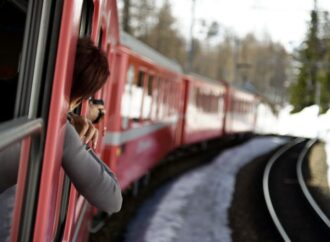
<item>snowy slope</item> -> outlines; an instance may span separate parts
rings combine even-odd
[[[315,105],[307,107],[300,112],[299,113],[291,114],[292,107],[289,105],[282,109],[277,118],[273,115],[268,107],[263,105],[259,105],[258,112],[259,117],[260,117],[257,121],[256,127],[257,132],[262,133],[275,133],[285,135],[287,134],[296,136],[312,138],[316,138],[317,137],[323,140],[326,144],[326,148],[328,168],[328,183],[330,187],[330,121],[330,109],[326,114],[318,115],[319,111],[319,107]]]

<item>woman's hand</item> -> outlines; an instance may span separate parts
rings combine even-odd
[[[98,130],[96,129],[92,123],[88,118],[79,116],[80,115],[72,114],[72,112],[69,116],[71,124],[74,126],[80,137],[82,141],[83,142],[87,144],[92,141],[92,145],[95,150],[97,144],[99,133],[98,135]]]

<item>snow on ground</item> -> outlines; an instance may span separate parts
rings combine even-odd
[[[216,158],[207,166],[194,170],[184,175],[177,180],[160,189],[153,198],[146,202],[134,220],[130,225],[126,237],[126,242],[212,242],[219,241],[224,242],[231,241],[231,232],[228,226],[228,209],[230,206],[234,189],[236,175],[240,168],[253,159],[277,147],[285,141],[284,139],[268,137],[254,139],[244,144],[229,150],[223,153]]]
[[[280,134],[285,135],[290,135],[302,137],[315,138],[317,137],[323,140],[326,144],[326,148],[328,168],[328,183],[330,188],[330,119],[330,109],[325,114],[319,115],[319,107],[315,105],[307,107],[298,113],[291,114],[292,106],[288,105],[280,111],[278,117],[275,117],[267,106],[263,105],[259,105],[258,110],[258,115],[259,119],[257,121],[257,132],[262,133],[267,133],[267,132]]]

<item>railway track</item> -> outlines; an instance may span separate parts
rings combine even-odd
[[[316,140],[309,141],[305,139],[296,139],[283,147],[273,155],[266,166],[263,176],[263,192],[267,207],[273,221],[277,229],[284,241],[308,241],[315,242],[330,241],[330,223],[329,216],[324,213],[315,200],[306,183],[304,173],[306,167],[305,162],[310,149]]]

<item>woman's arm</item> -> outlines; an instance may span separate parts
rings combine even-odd
[[[110,214],[120,210],[122,202],[122,196],[121,191],[114,174],[110,170],[92,151],[87,151],[79,136],[72,125],[67,121],[62,164],[64,169],[79,192],[92,204],[98,208]]]
[[[99,209],[105,211],[110,214],[120,210],[122,202],[122,196],[121,191],[114,174],[110,170],[101,160],[90,151],[90,152],[86,150],[79,136],[71,124],[67,121],[62,162],[62,165],[65,171],[77,189],[88,201]],[[16,184],[18,170],[20,149],[21,145],[18,143],[11,146],[5,150],[0,152],[0,194],[8,188]]]

